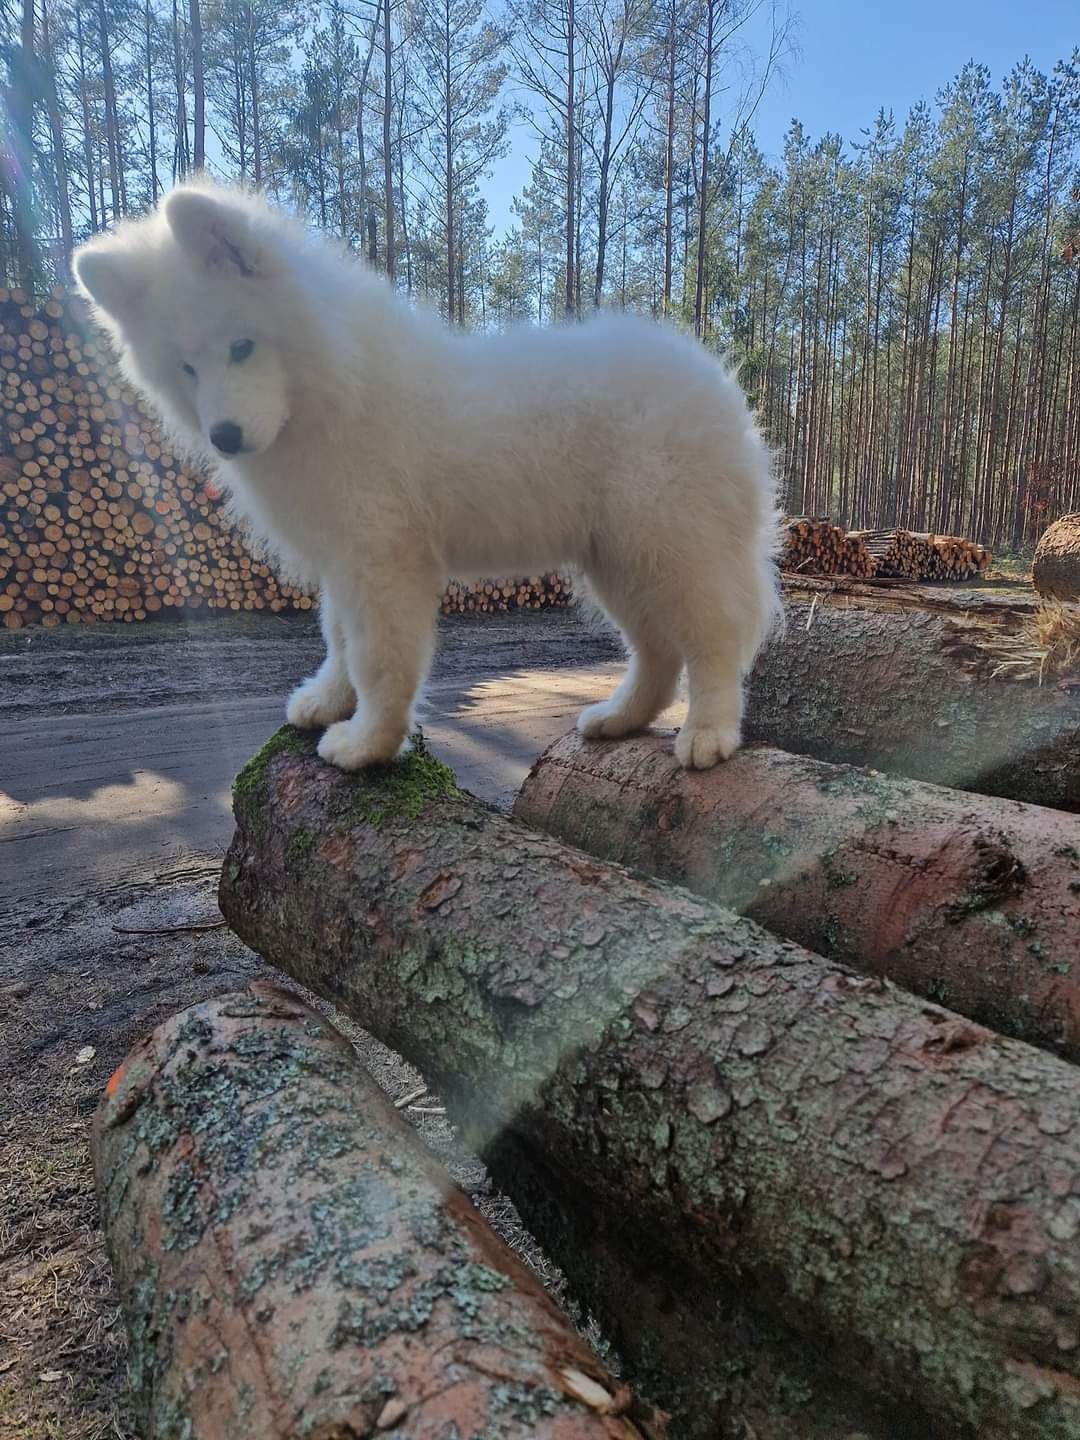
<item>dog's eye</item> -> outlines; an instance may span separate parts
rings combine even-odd
[[[250,356],[254,348],[254,342],[250,339],[242,339],[232,343],[230,347],[230,360],[234,363],[242,363]]]
[[[184,373],[193,379],[197,379],[197,373],[194,367],[187,363],[183,363],[181,367]]]

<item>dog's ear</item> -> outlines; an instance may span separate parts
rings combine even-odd
[[[122,323],[129,320],[136,311],[147,288],[147,276],[139,254],[114,241],[105,241],[83,247],[74,256],[75,276],[82,290],[105,314]]]
[[[208,270],[251,278],[260,273],[260,249],[253,236],[249,217],[242,206],[195,189],[180,188],[172,192],[164,202],[165,218],[178,243],[199,264]]]

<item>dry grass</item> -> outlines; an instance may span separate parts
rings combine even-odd
[[[1015,631],[997,630],[973,642],[992,664],[992,677],[1034,682],[1041,684],[1054,680],[1080,678],[1080,604],[1047,601],[1029,615]]]
[[[25,1116],[9,1122],[0,1133],[0,1436],[5,1440],[126,1440],[134,1434],[123,1388],[124,1335],[112,1291],[110,1271],[97,1221],[86,1119],[52,1117],[29,1126]]]

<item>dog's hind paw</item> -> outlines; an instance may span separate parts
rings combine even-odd
[[[404,733],[374,730],[353,720],[348,720],[331,725],[318,743],[317,752],[322,759],[344,771],[356,771],[371,765],[389,762],[399,754],[404,738]]]
[[[356,697],[351,688],[324,684],[316,676],[302,683],[291,695],[286,706],[286,718],[289,724],[301,729],[318,729],[349,718],[356,708]]]
[[[675,755],[681,766],[687,769],[709,769],[720,761],[728,759],[738,749],[740,742],[739,726],[694,726],[685,723],[675,740]]]

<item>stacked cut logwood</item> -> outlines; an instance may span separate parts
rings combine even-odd
[[[858,541],[873,563],[872,574],[882,578],[904,578],[922,581],[935,580],[956,581],[978,576],[989,566],[991,554],[985,547],[960,537],[931,534],[920,534],[901,529],[850,531],[848,538]]]
[[[873,560],[857,536],[846,534],[842,528],[833,524],[827,518],[795,517],[784,521],[785,537],[780,562],[782,570],[818,574],[845,574],[869,579],[875,573]]]
[[[169,613],[311,609],[314,596],[279,580],[227,522],[220,494],[173,451],[139,396],[120,377],[102,339],[90,328],[82,302],[59,289],[38,309],[23,291],[0,289],[0,617],[8,629],[113,620],[132,621]],[[560,576],[548,575],[521,581],[490,580],[475,586],[452,585],[443,598],[443,612],[531,609],[568,603],[569,585]]]
[[[39,311],[23,292],[0,290],[0,419],[3,425],[0,473],[0,613],[7,628],[112,620],[134,621],[172,610],[309,609],[312,597],[279,581],[223,520],[220,499],[173,452],[135,394],[116,373],[103,344],[88,327],[80,301],[57,290]]]
[[[515,580],[489,578],[473,581],[451,580],[442,598],[440,610],[443,615],[466,613],[499,613],[514,610],[536,610],[567,605],[572,597],[572,586],[565,576],[551,572]]]
[[[833,574],[841,573],[845,558],[845,538],[843,530],[829,521],[827,517],[792,517],[784,521],[785,536],[781,560],[781,568],[788,571]]]

